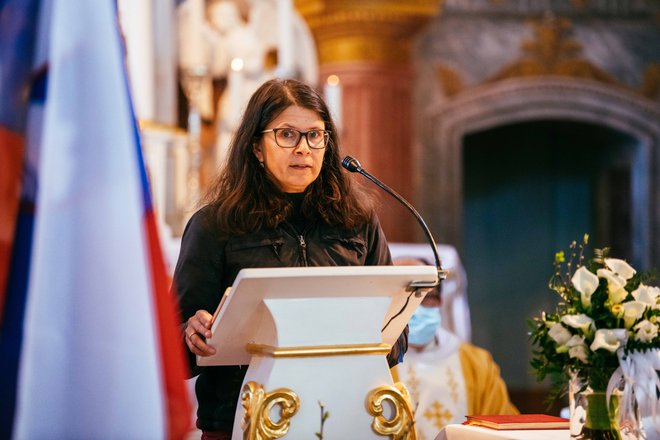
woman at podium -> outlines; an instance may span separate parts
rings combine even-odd
[[[180,253],[174,275],[174,284],[179,300],[183,322],[183,335],[188,351],[192,373],[197,376],[195,387],[198,402],[197,425],[205,439],[230,438],[236,409],[246,366],[197,367],[194,356],[210,356],[215,350],[204,342],[211,334],[212,314],[216,309],[225,289],[231,286],[239,271],[244,268],[369,265],[391,265],[391,259],[387,243],[370,199],[355,184],[341,167],[339,138],[327,106],[317,91],[302,82],[276,79],[264,83],[250,99],[238,129],[230,145],[227,159],[204,199],[205,205],[192,216],[184,231]],[[407,348],[407,327],[388,356],[390,367],[399,362]]]

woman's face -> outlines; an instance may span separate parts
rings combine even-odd
[[[275,181],[283,192],[290,193],[302,193],[317,178],[320,173],[326,149],[312,149],[308,144],[306,136],[302,136],[297,146],[293,148],[282,148],[275,143],[275,133],[271,131],[263,134],[259,143],[255,144],[254,153],[259,161],[263,162],[266,171]],[[289,128],[304,132],[312,130],[325,130],[325,124],[319,114],[312,110],[296,106],[291,106],[286,109],[267,125],[266,130],[281,128]]]

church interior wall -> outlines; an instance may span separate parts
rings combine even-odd
[[[652,0],[445,0],[440,3],[438,15],[427,23],[415,41],[412,60],[410,154],[413,158],[408,187],[394,188],[413,200],[431,228],[438,243],[455,245],[466,264],[468,283],[488,289],[488,273],[480,259],[473,257],[479,246],[465,247],[465,139],[518,124],[556,122],[575,128],[597,126],[591,133],[606,134],[603,147],[630,174],[628,199],[632,215],[615,217],[632,223],[625,239],[597,232],[608,225],[604,223],[593,226],[597,231],[583,231],[579,222],[569,221],[550,236],[535,240],[533,227],[529,229],[531,245],[545,247],[548,259],[526,262],[551,271],[551,254],[565,247],[567,237],[592,232],[595,238],[624,240],[620,247],[643,269],[660,265],[660,43],[660,3]],[[176,145],[162,162],[168,170],[176,170],[175,184],[169,181],[168,197],[158,195],[165,207],[164,225],[176,240],[193,205],[185,198],[189,160],[182,152],[189,108],[181,83],[181,61],[173,52],[184,43],[172,41],[159,32],[155,47],[155,83],[164,93],[157,93],[151,112],[157,123],[177,125],[167,141],[152,132],[143,139],[159,139],[151,143]],[[236,6],[240,21],[238,36],[255,31],[265,40],[258,59],[264,63],[254,72],[243,71],[242,86],[246,95],[262,80],[285,73],[319,85],[319,73],[330,72],[316,55],[312,33],[299,14],[294,14],[296,50],[285,57],[273,58],[281,42],[271,28],[256,25],[260,19],[275,17],[275,1],[192,0],[180,3],[201,4],[230,3]],[[477,319],[472,320],[474,342],[492,351],[502,368],[503,377],[522,398],[540,387],[530,375],[525,375],[527,359],[518,355],[524,336],[515,339],[517,346],[509,345],[493,323],[508,303],[532,294],[519,288],[513,278],[509,295],[499,298],[496,292],[469,292],[470,306]],[[212,91],[205,108],[201,108],[203,168],[199,170],[202,183],[208,182],[222,159],[221,145],[233,124],[217,112],[223,107],[241,108],[231,101],[231,59],[227,59],[209,83]],[[548,300],[544,296],[527,308],[506,316],[519,327],[507,331],[526,332],[524,321],[538,311],[530,309]],[[156,28],[184,18],[153,3]],[[606,191],[608,174],[601,174],[601,189],[590,195],[591,199],[615,197]],[[398,163],[388,164],[387,154],[376,159],[384,178]],[[497,168],[497,163],[480,163],[473,153],[470,173],[479,172],[478,166]],[[253,5],[263,6],[262,15],[250,16]],[[484,238],[506,246],[500,235]],[[520,253],[510,256],[515,262],[524,262]],[[345,110],[352,105],[348,96],[343,96]],[[366,158],[379,154],[370,150],[359,156]],[[294,60],[296,66],[283,66],[283,60]],[[248,57],[237,45],[236,55]],[[506,134],[517,137],[520,132],[510,130]],[[494,222],[486,215],[480,222]],[[598,151],[592,142],[589,151]],[[501,224],[492,224],[495,233]],[[611,151],[626,151],[618,155]]]
[[[502,195],[501,202],[481,202],[484,208],[473,210],[474,199],[466,200],[465,144],[478,133],[483,135],[513,124],[550,124],[547,132],[537,127],[540,136],[552,136],[564,124],[589,124],[604,137],[591,146],[591,155],[614,150],[611,168],[626,170],[630,192],[626,197],[631,225],[625,239],[626,258],[643,267],[655,267],[660,262],[660,161],[660,95],[657,88],[660,45],[650,43],[660,41],[660,6],[651,2],[584,2],[446,1],[442,13],[428,25],[416,43],[414,64],[416,73],[414,125],[417,133],[415,169],[421,170],[414,183],[419,206],[440,242],[456,245],[465,261],[473,326],[473,342],[490,350],[501,366],[503,376],[522,409],[529,409],[544,387],[529,374],[529,356],[520,356],[520,346],[527,344],[525,319],[549,307],[551,293],[544,290],[546,279],[539,279],[539,289],[529,288],[525,272],[551,275],[553,252],[564,249],[572,239],[579,239],[582,233],[592,232],[594,247],[603,247],[622,238],[601,232],[606,222],[594,223],[590,232],[575,218],[586,214],[570,211],[577,194],[556,196],[561,205],[546,208],[563,211],[544,230],[543,223],[516,229],[498,220],[497,209],[510,210],[522,217],[536,218],[513,200]],[[472,152],[469,175],[492,175],[497,169],[508,170],[513,160],[530,167],[529,159],[501,155],[501,164],[489,153],[480,164],[479,155]],[[610,174],[604,173],[590,200],[614,198]],[[519,140],[520,133],[510,129],[499,141],[503,151]],[[501,264],[487,257],[494,242],[501,248],[498,257],[512,260]],[[489,234],[475,238],[467,222],[479,222]],[[527,139],[531,156],[535,147],[552,142],[545,138]],[[513,178],[507,184],[510,191],[520,193],[528,190]],[[565,161],[578,160],[559,144]],[[507,272],[510,264],[521,267],[519,274]],[[581,132],[576,132],[563,140],[579,139]],[[502,277],[507,278],[508,289],[502,287]],[[497,149],[497,143],[487,142],[488,148]]]

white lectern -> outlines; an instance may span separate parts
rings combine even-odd
[[[213,336],[206,342],[216,348],[216,355],[209,357],[198,357],[197,362],[201,366],[249,364],[236,414],[232,439],[248,438],[253,439],[269,438],[314,439],[322,432],[324,440],[344,439],[415,438],[412,410],[406,388],[393,382],[386,359],[388,353],[426,292],[422,289],[409,289],[411,282],[433,282],[438,276],[434,266],[351,266],[347,267],[268,268],[242,270],[218,311],[212,329]],[[323,422],[322,411],[329,413]]]

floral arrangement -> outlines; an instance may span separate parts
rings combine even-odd
[[[531,364],[539,381],[547,377],[551,379],[551,399],[557,398],[566,392],[570,378],[576,378],[596,391],[610,391],[615,378],[624,376],[620,373],[623,359],[630,353],[639,353],[660,348],[660,288],[651,286],[650,282],[656,277],[653,273],[639,273],[624,260],[608,257],[609,249],[596,249],[593,258],[585,262],[584,251],[588,241],[586,233],[581,243],[572,242],[569,255],[559,252],[555,255],[555,271],[548,286],[562,298],[553,313],[543,313],[529,322],[531,329],[530,335],[534,348]]]

